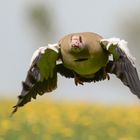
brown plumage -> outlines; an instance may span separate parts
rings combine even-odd
[[[22,86],[22,92],[18,97],[18,101],[14,108],[13,113],[15,113],[19,107],[31,101],[32,98],[36,99],[37,94],[42,95],[47,92],[51,92],[57,88],[57,73],[59,73],[67,78],[74,78],[75,83],[76,85],[80,84],[84,85],[84,82],[95,82],[107,79],[110,80],[109,73],[114,74],[127,86],[130,88],[131,92],[138,96],[140,99],[140,81],[134,63],[133,58],[130,54],[126,45],[126,41],[115,38],[105,39],[99,35],[95,33],[87,32],[81,33],[75,33],[64,36],[57,44],[47,45],[49,46],[39,48],[33,55],[31,65],[28,71],[27,76]],[[111,55],[113,56],[113,61],[108,57]]]

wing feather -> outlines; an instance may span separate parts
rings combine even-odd
[[[36,99],[37,95],[42,95],[47,92],[50,92],[56,89],[57,87],[57,80],[56,63],[57,58],[58,60],[59,55],[60,54],[50,48],[45,50],[44,49],[43,47],[43,50],[44,52],[42,54],[41,50],[37,52],[37,56],[33,59],[29,70],[28,71],[26,78],[24,82],[22,82],[22,89],[21,93],[18,97],[18,101],[16,105],[13,107],[14,109],[12,113],[12,114],[16,112],[18,108],[19,107],[23,106],[27,103],[31,101],[32,97],[34,99]]]
[[[108,72],[116,75],[124,84],[124,85],[128,86],[132,93],[133,93],[139,97],[140,99],[140,82],[138,74],[136,68],[132,62],[127,56],[126,54],[121,48],[117,47],[115,50],[117,54],[118,53],[120,57],[116,60],[114,59],[113,61],[109,61],[107,68]]]

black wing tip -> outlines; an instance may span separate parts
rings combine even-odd
[[[11,118],[17,111],[18,109],[18,106],[16,104],[14,107],[13,105],[13,110],[10,115]]]

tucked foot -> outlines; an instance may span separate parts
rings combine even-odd
[[[110,76],[109,75],[106,71],[106,67],[104,67],[103,70],[103,80],[108,79],[106,80],[110,80]]]
[[[83,85],[84,85],[79,76],[75,74],[74,75],[74,80],[76,87],[78,84]]]

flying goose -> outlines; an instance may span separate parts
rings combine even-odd
[[[15,113],[19,107],[23,106],[27,103],[31,101],[31,98],[36,99],[37,94],[42,95],[45,93],[53,91],[57,88],[57,73],[59,73],[67,78],[73,78],[76,85],[81,84],[82,86],[84,82],[95,82],[107,79],[109,80],[110,78],[109,74],[114,74],[122,81],[125,86],[128,86],[132,93],[136,95],[140,98],[140,82],[136,68],[134,62],[134,57],[130,53],[127,47],[127,42],[118,38],[112,38],[106,39],[99,35],[95,33],[89,32],[84,32],[80,33],[75,33],[69,34],[63,37],[58,43],[54,44],[49,44],[45,47],[41,47],[35,51],[33,55],[31,60],[30,67],[27,73],[27,76],[24,82],[22,82],[22,89],[21,93],[18,97],[18,103],[13,107],[14,109],[12,113]],[[112,56],[112,59],[109,58]]]

